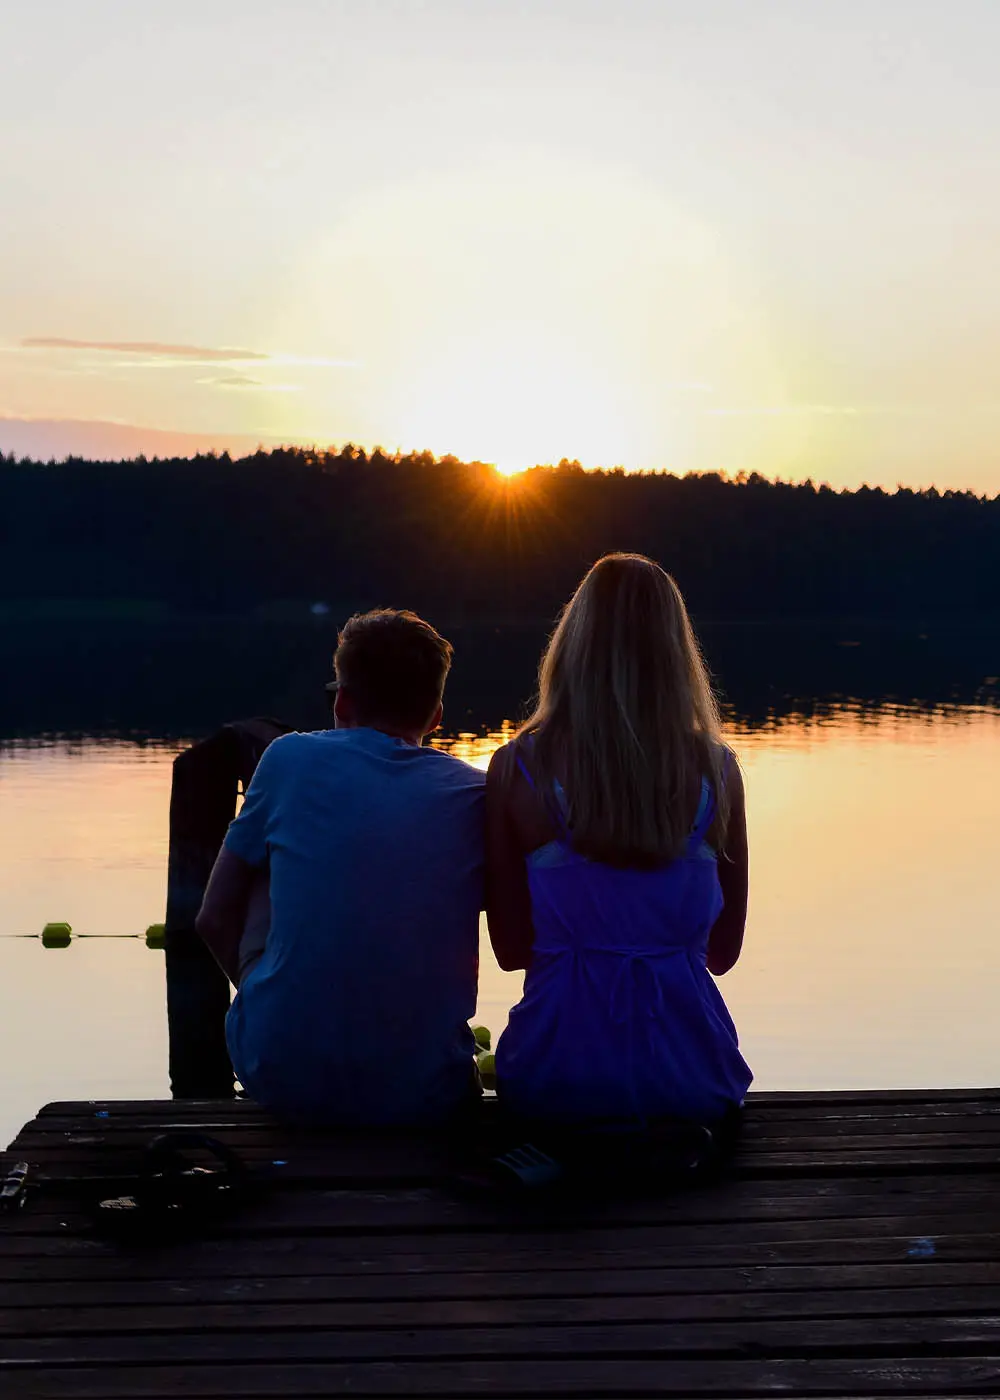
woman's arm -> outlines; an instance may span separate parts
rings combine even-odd
[[[508,746],[494,753],[488,769],[485,794],[486,830],[486,913],[491,943],[498,963],[504,971],[526,969],[530,961],[534,935],[524,852],[518,838],[511,801],[516,777],[516,767],[512,748]]]
[[[744,788],[738,764],[731,762],[727,780],[730,792],[730,812],[724,846],[718,857],[718,873],[724,899],[724,907],[709,935],[707,959],[708,970],[715,976],[720,976],[730,970],[739,958],[743,942],[748,900],[748,855]]]

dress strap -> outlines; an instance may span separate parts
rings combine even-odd
[[[515,754],[516,764],[532,791],[537,792],[537,788],[534,780],[527,766],[524,762],[519,751],[515,748]]]
[[[539,787],[522,757],[519,747],[515,746],[515,758],[517,766],[530,788],[540,799],[551,822],[557,833],[559,841],[567,846],[571,844],[571,835],[566,818],[564,793],[558,783],[553,793]]]
[[[556,779],[554,785],[554,791],[545,800],[546,809],[554,823],[559,834],[560,841],[567,846],[571,845],[571,835],[566,816],[566,798],[564,790]]]

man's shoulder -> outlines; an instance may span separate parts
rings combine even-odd
[[[477,789],[485,786],[486,776],[485,772],[457,756],[437,747],[423,746],[420,751],[424,758],[424,770],[444,785]]]
[[[266,753],[286,761],[292,760],[304,753],[313,751],[315,745],[327,736],[328,731],[290,731],[274,739],[267,748]]]
[[[269,744],[260,761],[260,765],[268,774],[276,776],[309,764],[314,761],[319,747],[329,736],[332,731],[291,731],[276,738]]]
[[[293,731],[274,740],[266,752],[270,766],[285,771],[311,765],[321,759],[352,765],[373,750],[371,731],[347,729],[312,731]],[[404,746],[389,750],[388,757],[405,760],[404,767],[411,770],[415,760],[417,770],[428,783],[442,788],[483,789],[487,777],[483,770],[442,749],[426,745],[419,748]],[[382,748],[375,751],[386,757]]]

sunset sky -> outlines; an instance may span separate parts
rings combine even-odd
[[[844,484],[902,482],[1000,490],[1000,5],[995,0],[338,0],[36,0],[0,10],[0,448],[60,454],[297,440],[424,448],[518,466],[570,456],[591,464],[760,472]]]

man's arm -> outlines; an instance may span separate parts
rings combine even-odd
[[[261,871],[223,846],[215,862],[195,924],[196,930],[205,942],[219,965],[233,984],[238,986],[239,966],[239,947],[245,924],[250,891],[254,881],[261,878]]]
[[[282,752],[287,752],[288,737],[276,739],[265,751],[258,764],[241,809],[230,826],[209,880],[195,926],[220,966],[234,985],[238,985],[240,941],[244,931],[251,888],[257,880],[266,876],[269,853],[269,823],[283,766]]]

